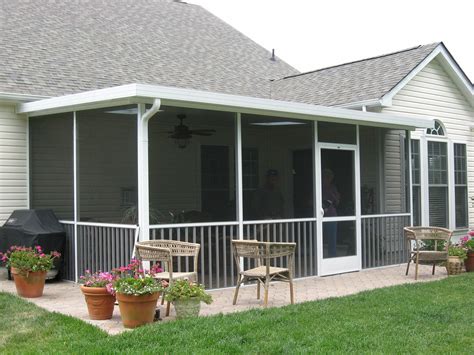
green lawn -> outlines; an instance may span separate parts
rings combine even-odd
[[[256,310],[230,315],[209,317],[165,323],[158,323],[116,336],[110,336],[94,327],[76,319],[45,311],[14,296],[0,292],[0,353],[34,353],[38,352],[59,353],[101,353],[105,352],[164,353],[245,353],[250,352],[273,353],[317,352],[396,353],[472,353],[474,346],[474,273],[423,284],[399,286],[365,292],[358,295],[301,304],[278,309]]]

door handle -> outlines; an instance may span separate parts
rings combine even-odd
[[[324,217],[325,212],[323,208],[320,209],[321,217]]]

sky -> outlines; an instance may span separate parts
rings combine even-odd
[[[474,82],[474,0],[399,0],[395,1],[379,0],[249,0],[183,0],[202,6],[269,50],[275,49],[276,55],[300,71],[308,71],[409,48],[419,45],[443,41],[455,59],[470,79]]]

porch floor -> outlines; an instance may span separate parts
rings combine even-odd
[[[357,293],[368,290],[390,286],[410,283],[432,281],[448,277],[444,267],[436,267],[436,274],[431,276],[431,266],[420,266],[418,281],[414,281],[414,266],[411,267],[409,275],[405,276],[405,264],[377,269],[369,269],[358,272],[322,277],[313,277],[295,280],[295,299],[297,303],[334,297],[339,297]],[[110,334],[117,334],[125,330],[121,323],[119,311],[117,305],[112,319],[105,321],[96,321],[88,319],[87,308],[82,294],[77,284],[69,282],[46,283],[43,297],[28,300],[49,311],[53,311],[72,316],[97,326]],[[236,306],[232,305],[234,288],[223,289],[210,291],[215,301],[210,305],[202,304],[201,316],[235,312],[261,307],[262,300],[256,300],[256,285],[249,285],[241,288]],[[269,307],[275,307],[289,305],[289,286],[285,283],[273,283],[269,292]],[[3,276],[0,285],[0,291],[16,293],[13,281],[7,281]],[[171,317],[165,317],[164,321],[174,320],[174,310],[171,306]],[[165,307],[161,307],[163,314]]]

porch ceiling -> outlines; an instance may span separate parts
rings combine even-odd
[[[131,84],[120,86],[24,103],[18,105],[17,112],[21,114],[27,114],[31,117],[63,112],[84,110],[103,107],[107,107],[138,103],[152,103],[155,98],[161,99],[162,105],[231,112],[310,120],[317,120],[385,127],[393,127],[407,129],[428,128],[433,126],[433,120],[421,117],[385,114],[359,111],[342,108],[329,107],[275,100],[225,94],[195,90],[140,84]]]

